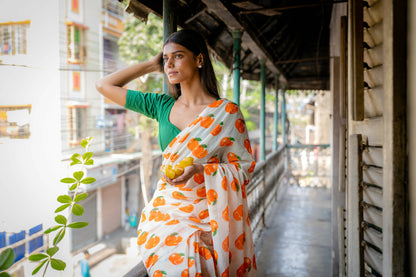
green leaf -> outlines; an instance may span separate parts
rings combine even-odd
[[[52,268],[54,268],[56,270],[64,270],[66,266],[66,263],[61,260],[57,259],[51,259],[51,264]]]
[[[73,173],[74,178],[79,181],[81,180],[84,175],[84,172],[82,171],[77,171]]]
[[[91,152],[86,152],[82,157],[84,161],[91,159],[91,158],[93,155],[93,153]]]
[[[29,260],[32,261],[38,261],[42,260],[49,257],[47,256],[49,255],[47,255],[43,253],[36,253],[38,254],[33,254],[29,256]]]
[[[70,166],[72,166],[78,164],[82,164],[82,162],[78,160],[71,162]]]
[[[84,212],[84,208],[80,205],[78,204],[74,204],[72,211],[73,214],[77,216],[81,216]]]
[[[66,228],[62,228],[58,233],[54,239],[53,244],[53,245],[57,245],[63,238],[65,234]]]
[[[76,153],[72,155],[71,158],[72,161],[80,160],[81,159],[81,155],[78,153]]]
[[[91,177],[86,177],[88,178],[83,178],[85,179],[81,180],[81,183],[86,184],[90,184],[95,182],[96,180],[95,178]]]
[[[88,160],[83,164],[88,165],[93,165],[94,163],[95,162],[91,159]]]
[[[73,228],[83,228],[87,226],[88,226],[89,223],[87,222],[75,222],[70,224],[69,223],[68,227]]]
[[[75,179],[71,178],[64,178],[60,180],[61,182],[71,184],[71,183],[75,183],[77,181]]]
[[[55,218],[55,221],[59,224],[65,225],[67,224],[67,220],[65,216],[61,215],[57,215]]]
[[[72,198],[70,196],[66,195],[60,195],[59,197],[58,195],[57,201],[61,203],[70,203],[72,202]]]
[[[88,146],[89,142],[85,139],[84,138],[81,142],[81,146],[84,148],[86,148]]]
[[[0,272],[0,277],[12,277],[6,272]]]
[[[47,254],[51,257],[55,255],[55,254],[59,249],[59,247],[55,246],[56,247],[49,248],[46,250]]]
[[[9,268],[14,262],[15,258],[15,255],[13,249],[9,248],[5,249],[0,255],[0,270],[5,270]]]
[[[76,183],[72,185],[69,189],[71,191],[72,191],[76,189],[78,185],[78,183]]]
[[[35,275],[42,267],[47,261],[48,263],[48,260],[45,260],[42,262],[33,270],[32,275]]]
[[[61,206],[56,209],[55,212],[56,213],[60,212],[64,210],[70,206],[72,204],[65,204]]]
[[[88,193],[84,193],[77,195],[74,199],[75,202],[78,202],[87,198],[88,197]]]
[[[58,229],[63,227],[63,225],[56,225],[56,226],[48,228],[48,229],[43,232],[46,234],[50,233],[57,230],[58,230]]]

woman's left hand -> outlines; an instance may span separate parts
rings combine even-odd
[[[165,175],[164,174],[164,178],[169,184],[174,185],[184,184],[185,183],[196,174],[199,173],[203,173],[204,169],[203,165],[198,163],[195,163],[191,165],[186,167],[183,174],[174,179],[171,179]]]

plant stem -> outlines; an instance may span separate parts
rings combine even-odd
[[[49,260],[46,264],[44,271],[42,276],[44,277],[46,273],[46,271],[49,265]]]

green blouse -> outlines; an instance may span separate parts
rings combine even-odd
[[[181,131],[174,125],[169,121],[169,115],[173,105],[175,103],[175,99],[169,95],[165,94],[153,93],[144,93],[140,91],[128,90],[126,100],[125,108],[135,111],[144,115],[150,118],[155,119],[159,122],[159,135],[158,139],[160,148],[164,151],[164,150],[168,145]]]

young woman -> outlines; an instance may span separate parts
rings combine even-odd
[[[205,42],[202,36],[191,30],[181,30],[171,35],[164,44],[163,51],[151,60],[137,64],[107,76],[97,82],[96,87],[99,92],[120,105],[155,119],[159,121],[159,143],[163,153],[163,167],[174,166],[186,158],[193,157],[193,164],[184,168],[183,174],[175,178],[164,175],[159,181],[153,198],[143,211],[138,231],[138,245],[149,276],[256,276],[256,265],[245,190],[255,166],[243,116],[237,105],[225,99],[219,99],[216,78]],[[161,71],[162,65],[168,78],[170,95],[127,90],[122,87],[134,79],[151,72]]]

